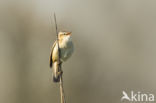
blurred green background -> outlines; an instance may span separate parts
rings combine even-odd
[[[72,31],[72,37],[75,48],[75,52],[69,60],[63,64],[64,76],[64,86],[67,103],[121,103],[122,91],[130,92],[131,90],[136,91],[140,91],[144,93],[151,93],[156,94],[156,84],[155,80],[156,76],[156,18],[156,0],[0,0],[0,103],[60,103],[59,84],[52,83],[52,71],[49,67],[49,62],[50,48],[56,37],[53,17],[53,13],[56,12],[59,30],[63,30]]]

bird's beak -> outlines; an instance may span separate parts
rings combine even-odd
[[[68,32],[67,35],[71,35],[72,32]]]

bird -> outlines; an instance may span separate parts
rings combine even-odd
[[[52,46],[50,54],[50,61],[49,59],[50,64],[50,68],[52,68],[52,71],[53,81],[57,83],[58,82],[60,81],[60,75],[63,73],[62,70],[59,69],[59,65],[63,63],[64,62],[69,59],[69,56],[70,58],[74,50],[74,48],[71,36],[71,32],[64,31],[60,31],[58,34],[58,38],[54,43]],[[58,47],[58,42],[59,44],[59,50]],[[60,50],[60,54],[59,56],[59,52]],[[59,57],[60,55],[60,59],[59,61]]]

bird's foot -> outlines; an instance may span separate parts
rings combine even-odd
[[[61,69],[58,73],[59,76],[63,74],[63,71]]]
[[[61,60],[59,63],[58,61],[58,65],[61,66],[62,64]]]

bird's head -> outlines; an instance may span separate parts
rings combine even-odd
[[[71,32],[70,32],[63,31],[59,32],[58,36],[59,40],[68,39],[72,38],[71,37]]]

